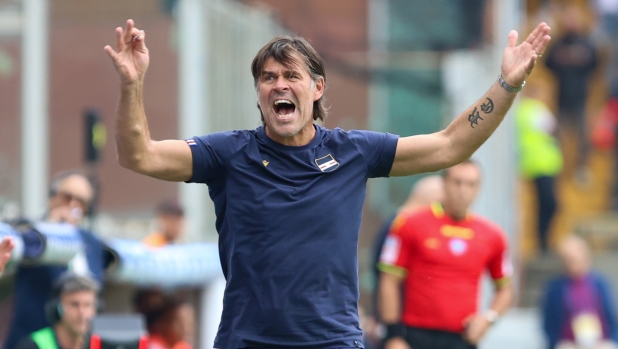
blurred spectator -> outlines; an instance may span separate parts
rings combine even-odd
[[[445,170],[444,175],[444,198],[442,202],[414,212],[402,212],[394,221],[383,249],[379,265],[381,270],[379,302],[382,320],[386,326],[385,349],[420,349],[424,348],[443,349],[475,348],[487,330],[511,305],[513,298],[513,290],[510,280],[512,269],[508,256],[506,236],[498,226],[468,211],[480,188],[481,175],[479,166],[470,160]],[[490,309],[480,314],[477,308],[480,278],[487,269],[495,282],[496,290]],[[402,298],[402,285],[405,281],[405,292]]]
[[[79,228],[79,233],[82,239],[85,251],[79,254],[71,261],[70,266],[51,265],[31,266],[20,265],[17,269],[14,284],[12,315],[8,336],[4,345],[4,349],[14,349],[20,339],[34,332],[50,325],[45,316],[45,304],[54,283],[68,268],[81,275],[92,275],[100,283],[102,282],[104,257],[102,242],[90,232]],[[48,222],[64,222],[79,225],[88,210],[94,194],[94,190],[86,176],[80,171],[71,170],[58,173],[53,178],[50,184],[48,207],[48,211],[44,218]]]
[[[134,297],[134,306],[136,311],[143,314],[146,318],[147,327],[150,337],[150,349],[191,349],[194,335],[195,335],[195,316],[193,308],[184,298],[178,295],[169,295],[160,290],[154,289],[144,289],[138,291]]]
[[[373,268],[375,281],[374,290],[374,311],[379,322],[379,312],[377,311],[378,281],[380,277],[380,273],[378,266],[381,252],[393,221],[397,215],[402,212],[410,212],[429,205],[434,202],[442,201],[444,196],[443,181],[441,175],[430,175],[422,178],[417,181],[412,189],[406,202],[399,208],[398,213],[392,216],[384,222],[378,231],[374,242],[373,249],[372,270]]]
[[[97,311],[97,294],[100,288],[94,279],[68,272],[62,275],[55,285],[45,307],[46,314],[51,325],[35,332],[21,339],[16,349],[81,349],[89,346],[89,332],[92,320],[95,316]]]
[[[586,117],[586,102],[589,90],[589,80],[598,64],[598,54],[594,43],[587,33],[584,24],[582,11],[575,5],[569,5],[561,14],[563,33],[561,37],[548,49],[546,63],[547,67],[553,72],[557,79],[558,85],[558,115],[560,138],[566,137],[565,132],[570,134],[577,132],[578,151],[577,149],[575,180],[580,184],[587,184],[591,179],[591,173],[587,166],[587,160],[589,145]]]
[[[615,46],[618,42],[618,0],[593,0],[593,5],[597,18],[597,24],[598,30],[607,42]]]
[[[588,247],[584,240],[575,236],[570,236],[559,245],[559,255],[565,267],[565,274],[556,279],[549,282],[542,304],[543,326],[548,342],[548,349],[575,349],[592,348],[596,349],[617,348],[618,336],[618,329],[614,312],[614,303],[611,290],[608,281],[601,275],[593,271]]]
[[[152,233],[142,240],[146,244],[152,247],[160,247],[169,244],[175,243],[179,240],[184,229],[185,218],[182,206],[175,200],[165,200],[158,205],[156,209],[157,221],[157,231]]]
[[[615,73],[618,67],[618,58],[616,50],[618,43],[618,0],[593,0],[592,3],[596,17],[596,26],[594,35],[602,50],[606,52],[608,57],[607,74],[607,81],[610,88],[610,95],[618,96],[618,78]]]
[[[537,231],[540,250],[545,254],[548,250],[548,233],[557,208],[555,189],[556,178],[562,170],[563,162],[562,154],[557,140],[553,135],[556,129],[556,121],[554,116],[545,104],[541,96],[544,90],[537,85],[526,86],[524,97],[520,101],[515,112],[518,135],[519,165],[521,175],[527,180],[533,181],[536,188],[536,196],[538,204],[538,212]]]

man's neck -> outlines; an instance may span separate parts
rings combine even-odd
[[[54,333],[61,349],[82,349],[84,342],[84,337],[82,336],[76,335],[72,333],[61,323],[57,323],[54,327]]]
[[[466,210],[454,210],[453,207],[448,204],[448,202],[442,202],[442,206],[445,214],[449,217],[456,221],[460,221],[466,218],[468,211]]]

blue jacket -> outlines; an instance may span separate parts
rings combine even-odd
[[[549,349],[554,349],[558,342],[561,332],[565,325],[566,318],[564,302],[565,298],[565,294],[569,281],[569,277],[563,276],[549,282],[541,305],[543,320],[543,328],[547,338]],[[611,291],[609,284],[604,277],[596,273],[590,273],[589,276],[601,301],[602,311],[608,326],[609,335],[612,340],[618,343],[618,329],[614,311],[615,307]]]

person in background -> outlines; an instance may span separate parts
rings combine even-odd
[[[540,250],[545,255],[548,251],[548,236],[552,221],[558,206],[555,192],[556,178],[562,172],[563,160],[559,142],[554,136],[557,124],[556,119],[544,102],[542,96],[544,89],[532,84],[526,90],[516,109],[515,114],[517,133],[517,140],[520,172],[524,179],[532,181],[536,188],[536,196],[538,204],[538,210],[537,231]]]
[[[567,137],[572,137],[575,132],[577,136],[577,150],[575,180],[580,185],[589,183],[592,175],[587,166],[587,159],[590,146],[586,115],[586,105],[590,87],[589,81],[598,64],[599,59],[597,49],[592,40],[586,32],[582,10],[575,5],[571,4],[562,10],[562,21],[563,35],[548,50],[546,57],[546,66],[556,77],[558,85],[558,112],[559,134],[562,141]]]
[[[373,253],[372,268],[374,272],[375,283],[373,295],[374,295],[374,312],[378,315],[377,307],[378,287],[378,281],[380,277],[380,273],[378,266],[381,252],[393,221],[397,215],[403,212],[411,212],[420,208],[428,206],[432,203],[442,201],[444,196],[443,179],[441,175],[430,175],[422,178],[417,181],[410,192],[408,198],[404,204],[400,206],[397,213],[384,222],[378,231],[375,238],[373,248]],[[379,315],[375,317],[379,322]]]
[[[21,340],[16,348],[21,349],[82,349],[88,347],[90,339],[89,333],[91,326],[91,322],[97,312],[97,296],[99,289],[98,283],[94,279],[68,272],[58,279],[47,302],[45,311],[49,321],[50,326],[34,332]]]
[[[545,293],[541,305],[544,331],[547,339],[548,349],[616,349],[618,341],[618,325],[615,315],[615,305],[612,291],[606,278],[593,270],[588,246],[582,238],[572,235],[563,240],[559,247],[558,251],[565,269],[565,274],[551,281],[547,284]]]
[[[513,300],[512,267],[508,255],[507,238],[501,228],[484,218],[469,211],[480,189],[481,173],[479,166],[471,160],[467,160],[444,171],[444,200],[413,212],[402,212],[394,221],[384,246],[380,260],[379,308],[382,322],[386,325],[385,349],[474,349],[488,329],[511,305]],[[495,294],[488,310],[480,313],[478,306],[480,280],[485,271],[489,272],[495,286]]]
[[[33,332],[46,327],[50,325],[45,316],[45,305],[54,283],[68,269],[80,275],[92,275],[98,283],[102,285],[104,257],[103,243],[89,231],[82,229],[77,229],[84,244],[84,251],[76,256],[68,265],[53,265],[19,266],[15,275],[12,310],[8,336],[4,344],[3,349],[14,349],[19,340]],[[94,189],[87,177],[79,170],[69,170],[57,173],[52,179],[49,188],[48,210],[44,218],[46,222],[74,224],[79,228],[94,196]]]
[[[150,349],[190,349],[194,346],[192,344],[195,333],[195,316],[193,307],[185,298],[177,294],[168,294],[158,289],[141,289],[136,292],[133,299],[134,305],[134,309],[145,316],[148,332],[150,336]]]
[[[143,239],[142,242],[151,247],[160,247],[169,244],[176,243],[181,237],[184,229],[185,223],[184,208],[175,200],[164,200],[156,207],[157,226],[157,230]]]

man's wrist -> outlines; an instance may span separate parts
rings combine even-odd
[[[498,78],[499,85],[503,88],[509,92],[512,92],[516,93],[521,91],[524,87],[526,83],[525,79],[521,85],[522,86],[513,86],[507,83],[504,78],[502,74],[500,74]]]
[[[499,319],[500,315],[499,314],[496,310],[490,309],[483,313],[483,317],[492,325],[496,323]]]
[[[400,323],[397,323],[393,324],[385,324],[386,330],[385,340],[391,339],[392,338],[405,338],[406,334],[406,328],[404,324]]]

